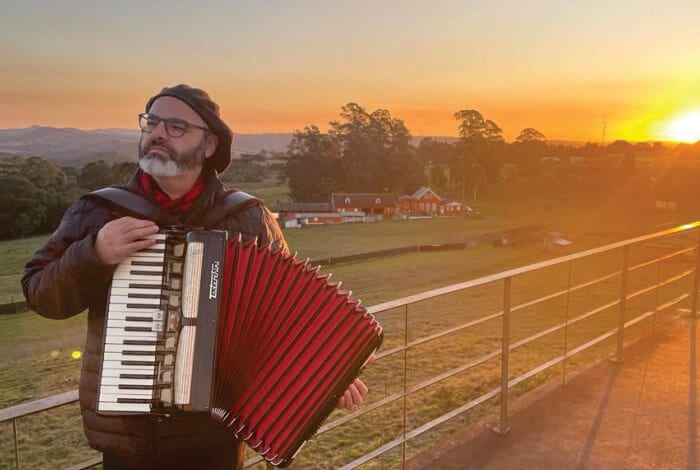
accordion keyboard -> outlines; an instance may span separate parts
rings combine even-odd
[[[118,265],[112,278],[104,330],[104,348],[98,393],[97,411],[101,413],[170,413],[174,407],[182,409],[205,410],[209,408],[219,295],[218,290],[211,287],[217,284],[219,264],[223,262],[223,245],[226,238],[225,232],[193,232],[170,231],[152,236],[157,242],[152,248],[135,253]]]
[[[172,368],[179,313],[177,309],[179,294],[172,294],[180,281],[177,271],[181,269],[172,243],[167,243],[167,234],[161,233],[153,236],[157,243],[153,247],[133,254],[118,265],[113,276],[106,315],[101,380],[98,396],[98,412],[150,412],[161,403],[171,401]]]

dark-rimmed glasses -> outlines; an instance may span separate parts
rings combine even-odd
[[[151,113],[143,113],[138,115],[139,119],[139,126],[142,131],[148,133],[152,133],[155,128],[162,122],[164,123],[165,129],[168,135],[172,137],[181,137],[186,133],[189,127],[192,127],[200,129],[206,132],[211,132],[208,128],[193,124],[178,118],[163,118]]]

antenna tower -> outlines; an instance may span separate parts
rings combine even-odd
[[[602,137],[601,142],[601,146],[604,146],[605,144],[606,134],[607,124],[606,115],[604,115],[603,118]]]

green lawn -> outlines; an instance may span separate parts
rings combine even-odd
[[[526,211],[533,201],[495,193],[479,207],[486,208],[484,219],[436,219],[310,227],[286,230],[285,236],[300,258],[324,258],[412,245],[461,241],[508,226],[536,223],[563,231],[575,243],[556,252],[544,251],[540,243],[500,249],[486,242],[469,249],[441,252],[414,253],[322,267],[322,273],[332,273],[332,280],[343,282],[366,306],[607,243],[630,231],[627,219],[606,214],[605,230],[594,230],[602,217],[595,220],[573,207],[556,206]],[[73,354],[82,350],[85,330],[85,315],[61,321],[49,320],[27,312],[0,317],[0,351],[5,359],[0,367],[0,408],[76,388],[81,363]],[[500,362],[494,359],[476,369],[436,384],[406,399],[406,417],[400,403],[377,410],[311,442],[305,448],[293,468],[334,468],[402,434],[404,418],[410,429],[464,402],[476,397],[499,383]],[[418,347],[405,355],[392,356],[374,364],[363,374],[371,390],[370,403],[458,365],[499,348],[501,321],[497,319]],[[385,330],[384,350],[501,310],[503,296],[501,283],[475,288],[378,315]],[[31,468],[54,468],[79,462],[92,455],[81,442],[79,421],[74,409],[54,412],[47,419],[56,424],[49,429],[36,416],[19,421],[23,461]],[[511,339],[515,341],[613,300],[620,294],[618,277],[602,284],[520,310],[513,315]],[[619,252],[566,266],[551,268],[513,281],[513,304],[519,304],[574,284],[587,281],[619,268]],[[512,354],[512,376],[539,364],[615,326],[618,311],[612,309],[521,348]],[[18,279],[27,260],[44,237],[0,243],[3,262],[0,268],[4,296],[19,295]],[[687,260],[681,257],[659,268],[655,265],[630,275],[630,289],[638,289],[660,277],[689,268]],[[630,318],[687,287],[687,279],[682,286],[674,285],[637,297],[628,307]],[[441,439],[443,435],[479,418],[479,413],[459,417],[409,446],[410,454]],[[12,464],[11,426],[0,426],[0,469]],[[614,346],[613,339],[567,365],[573,369],[610,353]],[[561,371],[561,367],[530,380],[515,392],[520,393]],[[634,250],[632,260],[640,260],[663,252],[664,247]],[[371,464],[367,468],[397,467],[396,452]],[[652,324],[650,320],[640,325],[631,335],[647,333]],[[665,223],[661,217],[644,221],[647,228]],[[603,237],[589,232],[609,232]]]

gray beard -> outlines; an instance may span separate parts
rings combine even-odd
[[[139,145],[139,167],[146,173],[156,177],[172,177],[179,176],[190,170],[202,167],[206,159],[205,155],[206,135],[200,142],[200,144],[188,151],[182,152],[177,152],[165,143],[160,143],[159,146],[165,147],[169,155],[166,157],[159,153],[152,153],[147,149],[142,149],[143,136]]]

